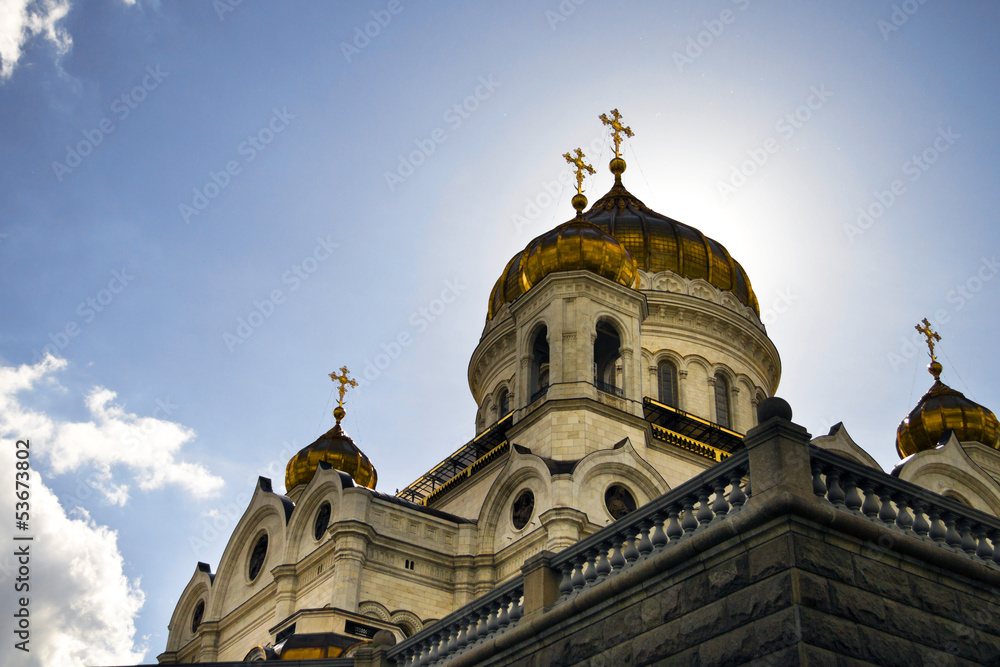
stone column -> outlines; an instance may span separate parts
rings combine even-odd
[[[519,369],[515,383],[517,392],[517,403],[515,407],[520,408],[527,407],[532,392],[531,385],[531,358],[529,354],[520,358]]]
[[[688,371],[678,369],[677,405],[676,408],[690,412],[688,405],[687,393],[688,389],[687,381],[688,375]]]
[[[620,357],[622,361],[623,376],[622,381],[622,386],[624,397],[636,400],[641,400],[641,390],[636,387],[638,379],[633,367],[633,349],[621,347],[620,350]]]
[[[709,398],[708,402],[710,415],[709,413],[708,417],[711,422],[718,422],[718,410],[716,402],[715,391],[716,380],[713,374],[707,378],[707,383]]]
[[[294,613],[297,594],[297,574],[295,565],[286,564],[275,567],[271,572],[276,584],[275,603],[275,624],[279,623]]]
[[[649,390],[646,394],[658,401],[660,400],[659,391],[658,376],[657,372],[658,370],[657,366],[653,365],[648,367],[647,377],[649,378],[648,382]]]
[[[740,404],[738,399],[740,391],[738,387],[733,384],[730,388],[730,429],[739,432],[748,430],[743,422],[742,412]]]
[[[565,354],[563,333],[565,324],[563,317],[563,311],[560,302],[556,301],[548,310],[551,314],[550,325],[547,329],[547,339],[549,347],[549,377],[548,384],[552,386],[563,382],[564,370],[563,372]]]

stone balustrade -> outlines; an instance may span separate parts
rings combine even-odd
[[[674,546],[698,532],[740,510],[748,498],[740,483],[749,475],[747,451],[728,458],[725,462],[710,469],[560,553],[551,560],[551,566],[562,573],[559,603],[568,600],[584,590],[633,567],[637,564]]]
[[[389,659],[404,667],[420,667],[444,663],[458,655],[517,625],[523,614],[524,578],[520,575],[499,587],[490,593],[463,607],[394,647],[388,654]]]
[[[835,506],[909,536],[928,542],[1000,568],[1000,520],[963,504],[835,454],[810,445],[810,453],[814,494]]]

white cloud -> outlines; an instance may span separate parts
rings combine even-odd
[[[36,444],[35,457],[44,457],[55,474],[78,471],[89,466],[95,469],[87,478],[88,485],[102,493],[109,502],[123,506],[128,497],[129,486],[114,479],[115,473],[129,472],[139,489],[147,491],[174,484],[198,499],[217,495],[225,482],[200,465],[177,459],[182,447],[195,438],[195,432],[186,426],[155,416],[162,411],[168,416],[177,407],[162,401],[152,417],[140,417],[115,403],[116,392],[96,386],[84,400],[92,418],[84,422],[63,421],[25,407],[18,398],[19,393],[34,390],[65,391],[51,375],[66,366],[66,361],[49,356],[34,366],[23,365],[19,367],[0,366],[0,436],[31,438]]]
[[[58,58],[67,53],[72,46],[72,38],[66,30],[58,25],[67,14],[70,7],[69,0],[0,0],[0,82],[10,78],[23,52],[23,47],[32,39],[39,36],[53,45]]]
[[[75,508],[68,517],[54,493],[47,488],[38,473],[32,470],[29,477],[30,499],[29,530],[22,534],[35,537],[31,542],[8,542],[0,559],[0,586],[6,593],[0,597],[0,617],[6,619],[5,641],[0,642],[0,664],[36,667],[55,665],[74,667],[85,665],[134,664],[145,660],[148,647],[135,645],[135,619],[146,598],[138,579],[129,580],[125,575],[116,532],[94,522],[84,510]],[[14,615],[19,609],[18,600],[21,596],[28,598],[29,640],[27,654],[14,646],[21,638],[12,634]],[[13,485],[15,463],[14,440],[6,441],[0,451],[0,467]],[[18,582],[20,565],[13,555],[14,547],[29,544],[28,579]],[[0,515],[14,519],[14,493],[0,494]],[[28,590],[14,591],[15,583],[28,584]],[[33,437],[30,451],[33,458],[37,453]]]

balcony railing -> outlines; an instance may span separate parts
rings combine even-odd
[[[529,405],[533,403],[540,398],[546,394],[548,389],[548,385],[545,385],[531,395],[529,399]]]
[[[602,381],[595,377],[594,380],[594,385],[599,391],[613,395],[617,397],[624,398],[624,390],[610,383]]]

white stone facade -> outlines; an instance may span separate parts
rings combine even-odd
[[[715,464],[717,455],[660,438],[645,415],[643,398],[652,397],[706,422],[728,421],[728,430],[740,435],[755,425],[757,403],[776,392],[781,367],[778,354],[753,309],[703,280],[690,280],[671,273],[641,274],[638,289],[630,289],[586,271],[553,272],[511,304],[504,304],[487,325],[469,364],[469,384],[477,404],[476,433],[481,433],[513,411],[503,442],[420,505],[354,485],[349,475],[322,464],[310,482],[279,496],[263,478],[227,546],[215,574],[200,563],[177,603],[161,663],[243,660],[250,653],[275,644],[290,632],[351,634],[350,624],[390,630],[400,639],[482,595],[518,572],[526,559],[544,549],[557,552],[614,521],[607,499],[616,486],[624,488],[637,506],[650,501]],[[1000,516],[1000,453],[989,446],[955,442],[912,456],[896,470],[901,478]],[[813,443],[875,468],[879,465],[839,425]],[[265,534],[268,544],[259,573],[251,577],[254,548]],[[668,399],[660,395],[664,368],[672,369]],[[530,490],[532,505],[514,506]]]

